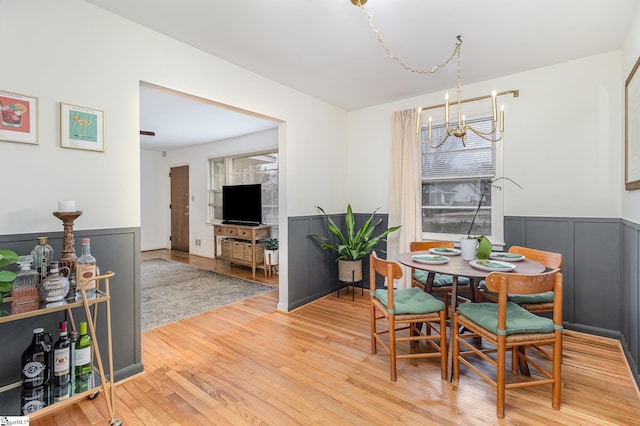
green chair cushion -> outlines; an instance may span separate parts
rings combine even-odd
[[[445,304],[419,288],[414,287],[405,289],[395,289],[394,294],[395,314],[423,314],[437,312],[445,309]],[[382,289],[377,289],[374,293],[374,297],[380,301],[388,308],[388,290]]]
[[[451,275],[439,274],[435,274],[435,275],[432,287],[452,286],[453,277]],[[428,272],[423,270],[415,270],[413,277],[418,281],[424,285],[426,282],[428,276]],[[458,285],[469,285],[469,278],[465,277],[458,277]]]
[[[525,294],[509,295],[509,300],[520,305],[525,304],[553,303],[554,298],[554,294],[553,290],[548,292],[539,293],[533,294]],[[479,282],[479,288],[490,294],[491,294],[497,297],[497,293],[494,293],[488,290],[484,281],[485,280]]]
[[[554,331],[554,324],[552,320],[531,313],[513,302],[507,302],[507,316],[506,333],[500,333],[505,335],[535,333],[550,333]],[[482,302],[484,303],[463,303],[458,306],[459,313],[490,332],[498,334],[498,304],[494,303]]]

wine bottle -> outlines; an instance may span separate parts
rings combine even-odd
[[[67,321],[60,322],[59,338],[54,345],[53,381],[53,401],[58,402],[67,399],[71,394],[70,383],[71,385],[70,364],[71,349],[67,329]]]
[[[75,376],[75,394],[78,394],[88,390],[92,387],[91,379],[92,377],[92,342],[90,336],[87,335],[87,322],[80,322],[79,331],[79,337],[76,342],[74,351],[75,353],[75,364],[74,368]]]
[[[37,387],[49,385],[50,381],[51,363],[51,338],[47,339],[43,328],[37,328],[33,330],[33,336],[31,344],[26,348],[21,357],[22,373],[22,387],[26,389],[31,389]]]
[[[84,288],[85,292],[89,297],[95,294],[95,280],[92,279],[96,276],[96,259],[90,254],[90,238],[83,238],[82,243],[82,254],[76,261],[76,274],[77,288],[80,289]]]

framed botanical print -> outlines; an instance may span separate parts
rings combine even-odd
[[[104,152],[104,112],[99,110],[85,107],[61,103],[61,147],[94,151]]]
[[[0,90],[0,141],[16,142],[30,144],[38,144],[38,98],[26,95]]]
[[[625,83],[625,190],[636,190],[640,189],[640,76],[635,76],[637,70],[640,65],[640,58],[638,58]]]

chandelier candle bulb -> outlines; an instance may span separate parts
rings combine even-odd
[[[449,96],[448,92],[446,93],[445,94],[445,124],[448,128],[449,120]]]
[[[497,119],[497,100],[496,98],[497,94],[496,90],[493,90],[491,95],[492,97],[492,102],[493,118],[494,123]]]
[[[500,131],[501,133],[504,132],[504,105],[501,105],[500,120]]]

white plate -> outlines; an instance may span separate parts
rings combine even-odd
[[[452,248],[432,248],[428,251],[433,254],[440,255],[453,256],[460,255],[461,251],[460,249]]]
[[[486,261],[482,260],[473,260],[468,263],[473,267],[482,270],[494,272],[507,272],[512,270],[516,268],[516,265],[506,262],[491,260]]]
[[[512,253],[496,252],[492,252],[490,258],[490,259],[497,260],[512,262],[516,262],[520,261],[525,260],[525,256],[518,254]]]
[[[413,260],[420,263],[431,264],[443,264],[449,262],[449,258],[445,256],[439,255],[420,254],[420,255],[412,255]]]

